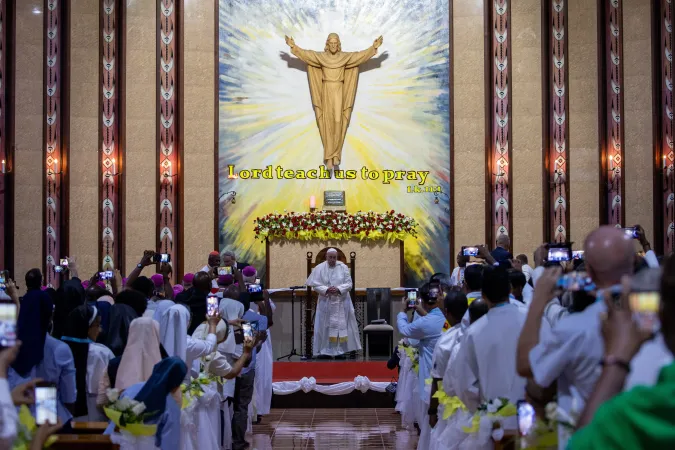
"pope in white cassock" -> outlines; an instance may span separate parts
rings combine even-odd
[[[314,326],[313,349],[314,355],[338,356],[351,351],[361,350],[358,328],[352,303],[349,293],[352,287],[352,281],[348,267],[343,263],[337,260],[337,250],[330,248],[326,254],[326,261],[317,265],[312,272],[307,280],[306,285],[315,289],[319,293]]]

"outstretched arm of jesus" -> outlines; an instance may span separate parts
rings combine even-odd
[[[372,46],[365,50],[357,52],[350,53],[349,61],[347,61],[346,68],[348,69],[356,67],[366,62],[370,59],[377,54],[378,49],[384,41],[381,35],[374,42]]]
[[[291,50],[291,53],[300,59],[307,64],[316,67],[322,67],[315,52],[310,50],[305,50],[295,45],[295,43],[292,37],[285,36],[285,39]]]

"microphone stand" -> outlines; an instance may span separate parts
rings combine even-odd
[[[291,306],[292,338],[291,351],[289,354],[278,357],[277,360],[278,361],[282,359],[286,359],[286,358],[290,361],[293,356],[299,356],[296,350],[295,345],[295,340],[294,309],[295,293],[296,287],[291,287]]]

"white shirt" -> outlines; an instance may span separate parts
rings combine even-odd
[[[568,413],[572,408],[573,398],[577,401],[577,413],[581,413],[588,398],[592,392],[602,371],[600,363],[604,355],[604,345],[600,328],[600,314],[606,311],[605,302],[599,301],[587,307],[584,311],[566,316],[554,325],[550,333],[541,337],[539,343],[530,351],[529,359],[534,381],[541,386],[549,386],[557,380],[558,386],[558,405]],[[652,341],[645,343],[631,362],[631,371],[623,388],[627,390],[636,385],[649,385],[654,384],[662,367],[672,362],[672,355],[665,346],[661,335]]]
[[[0,378],[0,448],[7,449],[11,449],[14,441],[17,435],[18,418],[17,409],[14,405],[12,399],[9,384],[6,378]]]
[[[516,351],[520,333],[525,322],[527,311],[509,303],[503,303],[492,308],[466,330],[455,364],[458,368],[457,387],[457,395],[470,411],[475,411],[482,403],[500,397],[506,397],[513,404],[524,398],[525,379],[519,376],[516,371]],[[541,334],[546,334],[549,330],[548,324],[542,320]]]
[[[464,278],[464,272],[465,268],[457,267],[453,269],[453,271],[450,278],[451,278],[451,285],[456,286],[462,286]]]
[[[100,380],[104,373],[106,373],[109,361],[115,357],[112,351],[104,345],[96,343],[90,343],[88,351],[86,385],[88,394],[97,394],[98,392]]]
[[[443,378],[450,358],[451,353],[462,333],[461,324],[456,324],[441,335],[438,340],[433,353],[432,362],[432,368],[430,374],[432,378]]]
[[[204,356],[210,355],[216,348],[216,335],[210,332],[205,339],[197,339],[187,336],[186,360],[185,362],[188,368],[192,367],[194,361]],[[187,372],[186,379],[190,379],[190,371]]]

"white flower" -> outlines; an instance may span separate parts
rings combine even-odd
[[[556,411],[558,407],[556,402],[550,402],[546,405],[545,410],[545,415],[547,420],[552,421],[556,420]]]
[[[107,398],[110,403],[117,401],[119,398],[119,391],[116,389],[108,389],[106,393]]]
[[[504,436],[504,429],[500,427],[498,428],[494,428],[492,432],[492,439],[497,442],[501,441]]]
[[[145,404],[141,402],[140,402],[133,406],[131,410],[133,414],[134,414],[137,416],[141,415],[145,410],[146,408]]]
[[[133,405],[131,398],[126,397],[118,400],[115,405],[115,409],[119,411],[126,411],[131,408]]]
[[[490,402],[487,405],[487,412],[489,413],[493,413],[493,414],[497,412],[498,408],[494,403]]]

